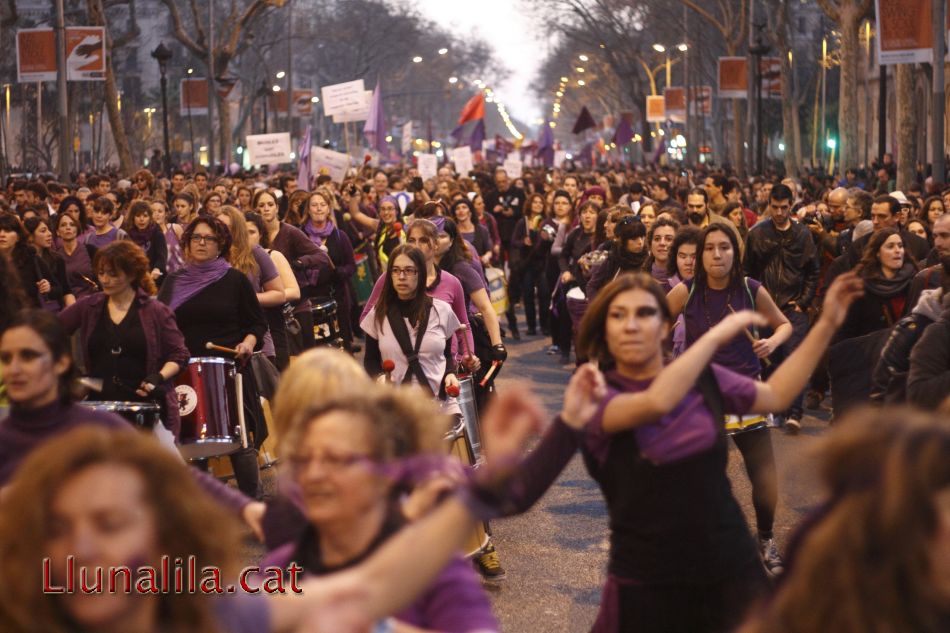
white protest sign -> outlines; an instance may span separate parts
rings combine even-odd
[[[373,91],[364,91],[364,101],[361,105],[346,109],[333,115],[333,119],[334,123],[340,123],[364,121],[368,119],[370,113],[372,100]]]
[[[468,176],[469,172],[473,170],[473,158],[470,146],[463,146],[449,150],[450,158],[455,166],[455,171],[462,176]]]
[[[366,102],[364,81],[360,79],[354,81],[322,87],[321,92],[325,114],[330,115],[358,109]]]
[[[436,178],[438,167],[438,159],[436,155],[432,154],[420,154],[418,157],[418,171],[423,180],[432,179]]]
[[[248,159],[251,165],[271,165],[291,162],[291,138],[289,133],[273,133],[271,134],[250,135],[246,137]]]
[[[407,153],[411,151],[413,139],[412,140],[413,127],[412,120],[403,125],[402,129],[401,150],[403,154]]]
[[[503,162],[503,167],[508,176],[513,179],[520,178],[522,175],[523,164],[521,160],[515,157],[509,157]]]
[[[334,182],[342,182],[350,163],[350,157],[348,154],[337,152],[317,146],[312,146],[310,155],[311,167],[311,172],[315,174],[321,174],[325,173],[331,177]]]
[[[556,150],[554,154],[553,166],[559,168],[561,167],[566,160],[567,152],[563,150]]]

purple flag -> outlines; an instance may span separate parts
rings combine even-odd
[[[617,126],[612,140],[619,146],[627,145],[634,138],[634,134],[627,116],[626,113],[623,113]]]
[[[482,150],[485,137],[485,128],[484,119],[479,119],[474,126],[470,140],[469,145],[473,151],[478,151]]]
[[[298,162],[298,175],[297,180],[301,188],[309,191],[311,183],[311,162],[310,158],[311,146],[311,127],[309,124],[304,135],[299,142],[297,154]]]
[[[572,130],[572,134],[578,134],[588,129],[597,127],[596,123],[586,106],[583,106],[581,111],[576,121]]]
[[[463,133],[463,129],[465,126],[465,124],[461,124],[450,132],[450,136],[455,140],[455,147],[460,147],[462,143]]]
[[[545,166],[549,167],[553,165],[554,157],[554,138],[552,129],[549,122],[545,120],[538,139],[537,155],[542,161]]]
[[[381,89],[379,80],[378,80],[372,97],[369,114],[363,130],[364,135],[369,144],[370,148],[378,150],[382,154],[386,152],[387,146],[385,138],[387,129],[381,96]]]

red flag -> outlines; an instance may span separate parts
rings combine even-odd
[[[484,118],[485,114],[485,107],[483,94],[479,93],[469,100],[464,107],[460,115],[459,122],[459,126],[468,122]]]

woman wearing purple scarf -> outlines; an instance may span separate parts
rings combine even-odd
[[[316,190],[309,195],[307,207],[308,217],[300,227],[310,240],[329,255],[331,265],[325,274],[321,274],[317,285],[312,287],[310,297],[322,301],[332,298],[338,303],[338,319],[346,348],[351,349],[353,337],[350,315],[352,303],[350,295],[349,282],[356,269],[352,244],[347,235],[336,227],[333,220],[332,201],[329,194],[323,190]]]
[[[158,298],[173,310],[191,357],[215,355],[205,348],[208,342],[237,350],[237,355],[221,355],[235,360],[240,367],[261,344],[267,329],[267,323],[254,289],[245,275],[230,266],[226,258],[231,240],[229,230],[217,219],[201,216],[191,222],[182,234],[187,266],[166,278]],[[259,499],[261,492],[256,450],[266,437],[267,430],[250,364],[239,369],[243,375],[245,418],[249,437],[253,437],[255,445],[229,456],[233,465],[239,488],[250,497]]]

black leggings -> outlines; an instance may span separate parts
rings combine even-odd
[[[743,457],[746,471],[752,486],[752,497],[758,533],[761,538],[771,538],[778,497],[778,489],[777,474],[773,449],[768,428],[734,434],[732,438]]]

